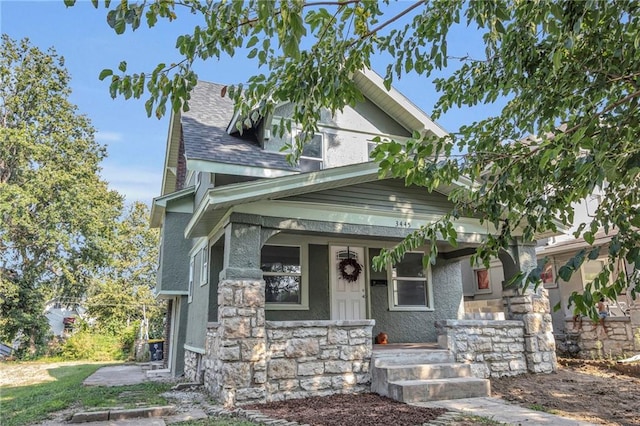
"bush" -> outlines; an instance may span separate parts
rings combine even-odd
[[[112,336],[94,333],[84,330],[74,334],[66,340],[62,347],[62,355],[65,359],[78,360],[106,361],[115,360],[121,360],[127,358],[122,350],[122,341],[116,336]]]

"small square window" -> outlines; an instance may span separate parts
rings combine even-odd
[[[475,273],[476,289],[476,293],[488,293],[492,291],[491,286],[490,271],[487,269],[478,269],[474,271]]]
[[[582,264],[582,275],[583,287],[590,283],[602,272],[605,267],[607,263],[604,259],[599,259],[595,260],[588,260]]]
[[[557,284],[555,281],[554,266],[553,262],[547,259],[547,261],[543,260],[538,261],[538,266],[540,269],[540,278],[545,288],[556,288]]]

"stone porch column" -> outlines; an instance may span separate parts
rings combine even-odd
[[[532,285],[526,288],[522,284],[517,288],[503,291],[503,299],[508,320],[519,320],[524,323],[525,353],[528,371],[534,373],[550,373],[557,370],[556,346],[553,331],[550,305],[547,292],[542,285],[535,291]],[[510,248],[510,254],[517,268],[526,274],[537,266],[537,259],[535,251],[535,245],[531,243],[526,244],[516,240]]]
[[[216,373],[215,388],[211,390],[225,406],[232,406],[238,403],[261,402],[266,401],[266,343],[265,320],[265,286],[260,268],[261,230],[260,226],[234,223],[229,223],[225,230],[224,268],[220,274],[220,281],[218,285],[218,331],[217,348],[212,348],[217,366]]]

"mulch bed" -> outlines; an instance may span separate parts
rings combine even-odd
[[[424,424],[436,419],[448,411],[440,408],[428,408],[412,406],[372,393],[363,394],[348,394],[288,400],[263,404],[255,404],[241,407],[246,409],[259,411],[266,416],[276,419],[283,419],[313,426],[378,426],[382,425],[405,426],[412,426]]]

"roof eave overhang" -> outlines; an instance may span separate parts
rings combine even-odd
[[[154,198],[152,202],[150,226],[152,228],[157,228],[161,226],[163,216],[165,212],[168,202],[181,199],[186,197],[191,196],[195,193],[195,186],[191,186],[181,190],[165,195]]]
[[[199,159],[187,159],[187,168],[190,170],[195,170],[207,173],[222,174],[227,174],[239,176],[245,176],[261,178],[272,178],[299,174],[299,171],[273,168],[267,168],[259,166],[254,166],[217,162]]]
[[[175,113],[171,111],[166,147],[165,162],[163,172],[163,177],[161,191],[161,196],[175,191],[177,180],[176,172],[178,160],[180,140],[181,126],[180,122],[181,118],[180,112]]]
[[[572,241],[564,241],[557,244],[550,245],[541,247],[542,248],[537,249],[537,254],[542,256],[553,255],[570,252],[588,247],[595,247],[607,244],[611,241],[613,235],[604,235],[596,238],[592,244],[587,243],[583,238],[577,238]],[[566,235],[565,233],[560,235]]]
[[[228,209],[236,205],[263,200],[274,199],[344,186],[348,184],[363,183],[379,179],[377,163],[369,162],[347,166],[328,169],[316,172],[296,174],[281,177],[277,179],[272,179],[235,184],[208,190],[196,210],[185,230],[185,238],[192,238],[197,225],[205,215],[215,210]]]

